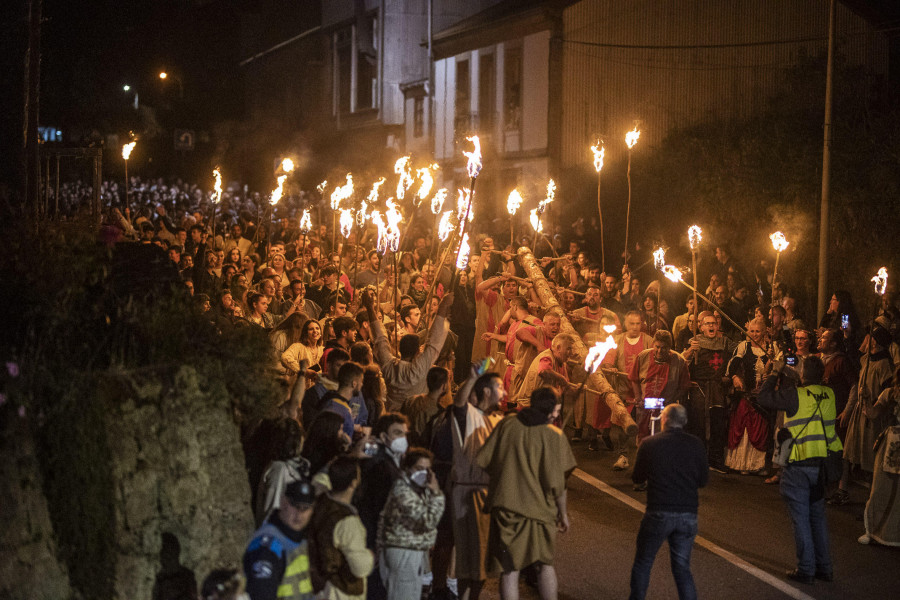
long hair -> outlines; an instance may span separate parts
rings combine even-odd
[[[304,338],[305,330],[305,326],[308,321],[303,313],[294,312],[277,325],[273,331],[273,335],[277,332],[283,332],[286,338],[287,345],[284,347],[286,348],[295,343],[301,342]]]
[[[303,325],[300,332],[299,341],[306,345],[309,345],[308,342],[309,337],[308,334],[313,324],[319,325],[317,321],[313,319],[308,319]],[[315,344],[317,346],[322,346],[323,344],[324,335],[322,334],[320,325],[320,335],[318,339]]]
[[[343,452],[343,444],[339,436],[343,426],[343,417],[331,411],[323,411],[317,415],[309,426],[307,438],[300,455],[310,462],[310,473],[316,473],[331,460]]]

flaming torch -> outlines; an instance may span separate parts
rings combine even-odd
[[[122,150],[122,155],[125,165],[125,192],[124,203],[127,208],[128,204],[129,182],[127,167],[130,156],[136,144],[136,140],[123,145]]]
[[[612,334],[616,327],[607,325],[603,328],[608,334],[606,340],[596,342],[594,346],[589,348],[584,361],[585,379],[580,385],[575,395],[578,396],[583,392],[588,380],[600,367],[603,360],[609,352],[616,349],[617,345]],[[606,329],[609,327],[613,329]]]
[[[682,271],[673,265],[664,265],[662,269],[663,275],[671,281],[676,283],[680,283],[689,289],[706,302],[712,306],[716,305],[705,296],[697,291],[697,289],[684,281]],[[721,316],[730,322],[739,330],[746,335],[746,330],[732,319],[723,311],[717,311]]]
[[[417,193],[417,197],[419,201],[417,205],[420,205],[430,193],[434,183],[432,171],[438,169],[440,165],[434,164],[416,170],[417,176],[420,179],[421,183],[420,187]]]
[[[432,199],[431,204],[431,209],[433,214],[437,215],[441,212],[444,203],[447,197],[449,192],[446,188],[440,188],[435,194]]]
[[[280,165],[282,174],[277,177],[277,186],[270,196],[269,202],[271,207],[270,218],[270,223],[272,230],[268,237],[268,246],[271,247],[272,232],[274,234],[274,207],[282,199],[284,186],[289,173],[294,170],[294,162],[289,158],[284,158]]]
[[[342,235],[346,240],[352,232],[354,221],[352,209],[342,208],[340,211],[340,215],[339,222]]]
[[[773,272],[772,289],[772,303],[774,306],[775,300],[775,293],[778,267],[781,253],[788,247],[789,243],[782,232],[777,231],[769,236],[776,253],[776,259]]]
[[[661,271],[665,266],[665,249],[662,247],[658,247],[652,254],[654,262],[654,269]],[[657,320],[657,329],[659,329],[661,316],[660,311],[660,307],[661,281],[659,286],[657,284],[657,300],[656,304]]]
[[[394,169],[395,174],[399,175],[396,192],[397,199],[402,201],[404,199],[406,191],[411,187],[414,181],[409,164],[410,162],[410,155],[399,159],[395,162]]]
[[[306,235],[312,229],[312,225],[310,212],[308,208],[303,210],[303,212],[299,221],[299,227],[301,231]]]
[[[875,293],[883,297],[887,290],[888,272],[886,267],[881,267],[876,274],[871,280],[875,285]]]
[[[216,167],[213,172],[215,180],[214,189],[214,194],[212,198],[213,209],[212,218],[212,227],[213,249],[216,247],[216,230],[215,226],[216,214],[216,209],[221,199],[223,191],[222,184],[222,176],[219,167]]]
[[[460,239],[465,239],[465,233],[469,220],[474,194],[475,182],[483,166],[480,140],[478,136],[471,136],[466,139],[474,144],[472,152],[462,151],[468,160],[467,165],[467,173],[470,178],[470,184],[467,196],[466,209],[460,224]],[[459,258],[463,245],[461,244],[457,252],[456,263],[459,264]]]
[[[632,151],[640,136],[640,132],[636,122],[634,129],[626,133],[625,139],[628,150],[628,162],[627,171],[628,193],[626,216],[625,245],[625,251],[624,260],[627,265],[628,257],[629,249],[628,242],[630,222],[630,210],[632,193],[631,176],[631,169]]]
[[[542,233],[543,229],[542,224],[540,224],[540,218],[543,214],[546,207],[555,200],[556,185],[554,180],[550,179],[547,186],[547,194],[544,200],[539,202],[537,209],[532,210],[530,218],[531,224],[535,231],[532,247],[533,252],[535,251],[538,234]],[[555,250],[549,240],[548,242],[555,255]],[[534,225],[536,220],[539,225]]]
[[[522,197],[517,189],[513,189],[509,194],[507,202],[507,210],[511,217],[510,220],[511,245],[514,245],[514,223],[513,218],[516,214],[523,201]]]
[[[594,167],[597,174],[597,199],[599,218],[599,223],[601,238],[601,261],[602,271],[606,274],[605,261],[605,254],[604,231],[600,190],[601,190],[601,172],[604,164],[605,150],[602,139],[598,139],[596,144],[591,147],[593,158]]]
[[[702,231],[699,226],[693,225],[688,230],[688,235],[692,258],[692,266],[693,282],[694,288],[697,288],[697,280],[698,276],[697,269],[697,256],[702,238]],[[693,293],[693,299],[694,307],[693,311],[694,319],[693,332],[696,336],[698,329],[697,317],[698,315],[698,307],[697,294]]]
[[[336,250],[337,244],[337,228],[336,221],[338,212],[342,201],[348,199],[353,195],[354,187],[353,179],[351,173],[347,173],[344,186],[337,186],[331,195],[330,199],[331,207],[333,211],[333,227],[332,248]]]
[[[459,270],[464,270],[468,265],[470,251],[470,247],[468,241],[469,237],[467,233],[465,233],[461,241],[457,256],[456,267]]]

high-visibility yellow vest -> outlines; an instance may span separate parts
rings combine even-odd
[[[797,413],[785,422],[784,426],[788,428],[794,440],[789,459],[791,463],[814,458],[826,458],[828,450],[839,451],[843,448],[835,430],[836,408],[834,391],[829,387],[820,385],[811,385],[797,388],[799,407]]]
[[[303,541],[288,557],[288,563],[276,594],[279,599],[298,600],[307,600],[313,597],[313,591],[309,568],[309,560],[306,541]]]

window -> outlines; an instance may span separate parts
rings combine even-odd
[[[488,135],[494,127],[495,119],[496,77],[495,61],[493,53],[480,55],[479,62],[478,115],[479,119],[478,127],[481,134]]]
[[[471,104],[470,99],[471,90],[470,71],[470,65],[469,60],[461,60],[456,63],[456,84],[455,107],[455,130],[458,138],[468,133],[471,126],[469,117]]]
[[[517,131],[521,129],[522,81],[522,47],[508,47],[505,52],[504,63],[504,128],[508,131]]]
[[[357,81],[355,110],[362,110],[375,108],[377,73],[377,19],[371,15],[362,18],[358,23],[356,36],[357,68]]]
[[[351,113],[352,65],[352,27],[347,27],[335,33],[334,49],[335,61],[335,103],[336,111],[340,113]]]
[[[413,98],[413,137],[418,138],[423,136],[424,132],[424,101],[426,99],[422,96],[417,96]]]
[[[378,24],[375,15],[367,15],[357,20],[354,24],[343,27],[333,34],[333,63],[334,69],[333,104],[335,114],[345,114],[377,107],[377,73],[378,65],[377,30]]]

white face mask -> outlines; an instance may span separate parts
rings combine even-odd
[[[410,480],[415,484],[420,487],[425,487],[428,477],[428,472],[425,468],[414,472],[410,476]]]
[[[405,454],[408,448],[408,442],[405,435],[400,437],[396,438],[391,441],[390,446],[391,451],[395,453],[400,455]]]

